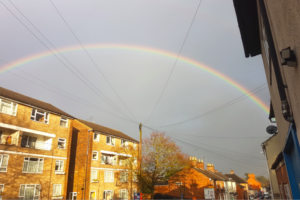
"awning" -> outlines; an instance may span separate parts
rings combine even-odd
[[[52,137],[53,138],[57,136],[54,134],[43,132],[39,131],[26,128],[16,126],[8,124],[2,123],[0,123],[0,127],[11,129],[15,130],[20,131],[26,132],[38,135],[40,135],[48,137]]]

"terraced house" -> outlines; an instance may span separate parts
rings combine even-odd
[[[66,198],[66,193],[68,177],[68,161],[73,118],[72,116],[57,108],[52,105],[9,90],[0,87],[0,199],[24,199],[29,200],[46,198],[49,199],[59,199]]]
[[[121,199],[125,200],[129,199],[133,199],[133,194],[137,192],[138,187],[137,176],[137,171],[138,165],[137,161],[138,153],[138,142],[132,138],[121,132],[90,122],[84,120],[76,119],[73,124],[73,134],[71,148],[71,154],[69,171],[68,196],[69,199],[103,199],[107,200],[114,199]]]

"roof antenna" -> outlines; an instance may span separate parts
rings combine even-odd
[[[96,122],[93,120],[93,116],[92,116],[88,119],[87,119],[89,122],[94,123]]]

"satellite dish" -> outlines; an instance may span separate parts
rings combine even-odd
[[[278,130],[276,126],[272,125],[268,126],[266,129],[267,133],[272,134],[278,133],[277,132]]]

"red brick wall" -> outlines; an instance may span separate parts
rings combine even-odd
[[[242,188],[237,185],[236,184],[237,194],[238,194],[237,199],[240,199],[238,200],[243,199],[244,199],[244,188]]]

